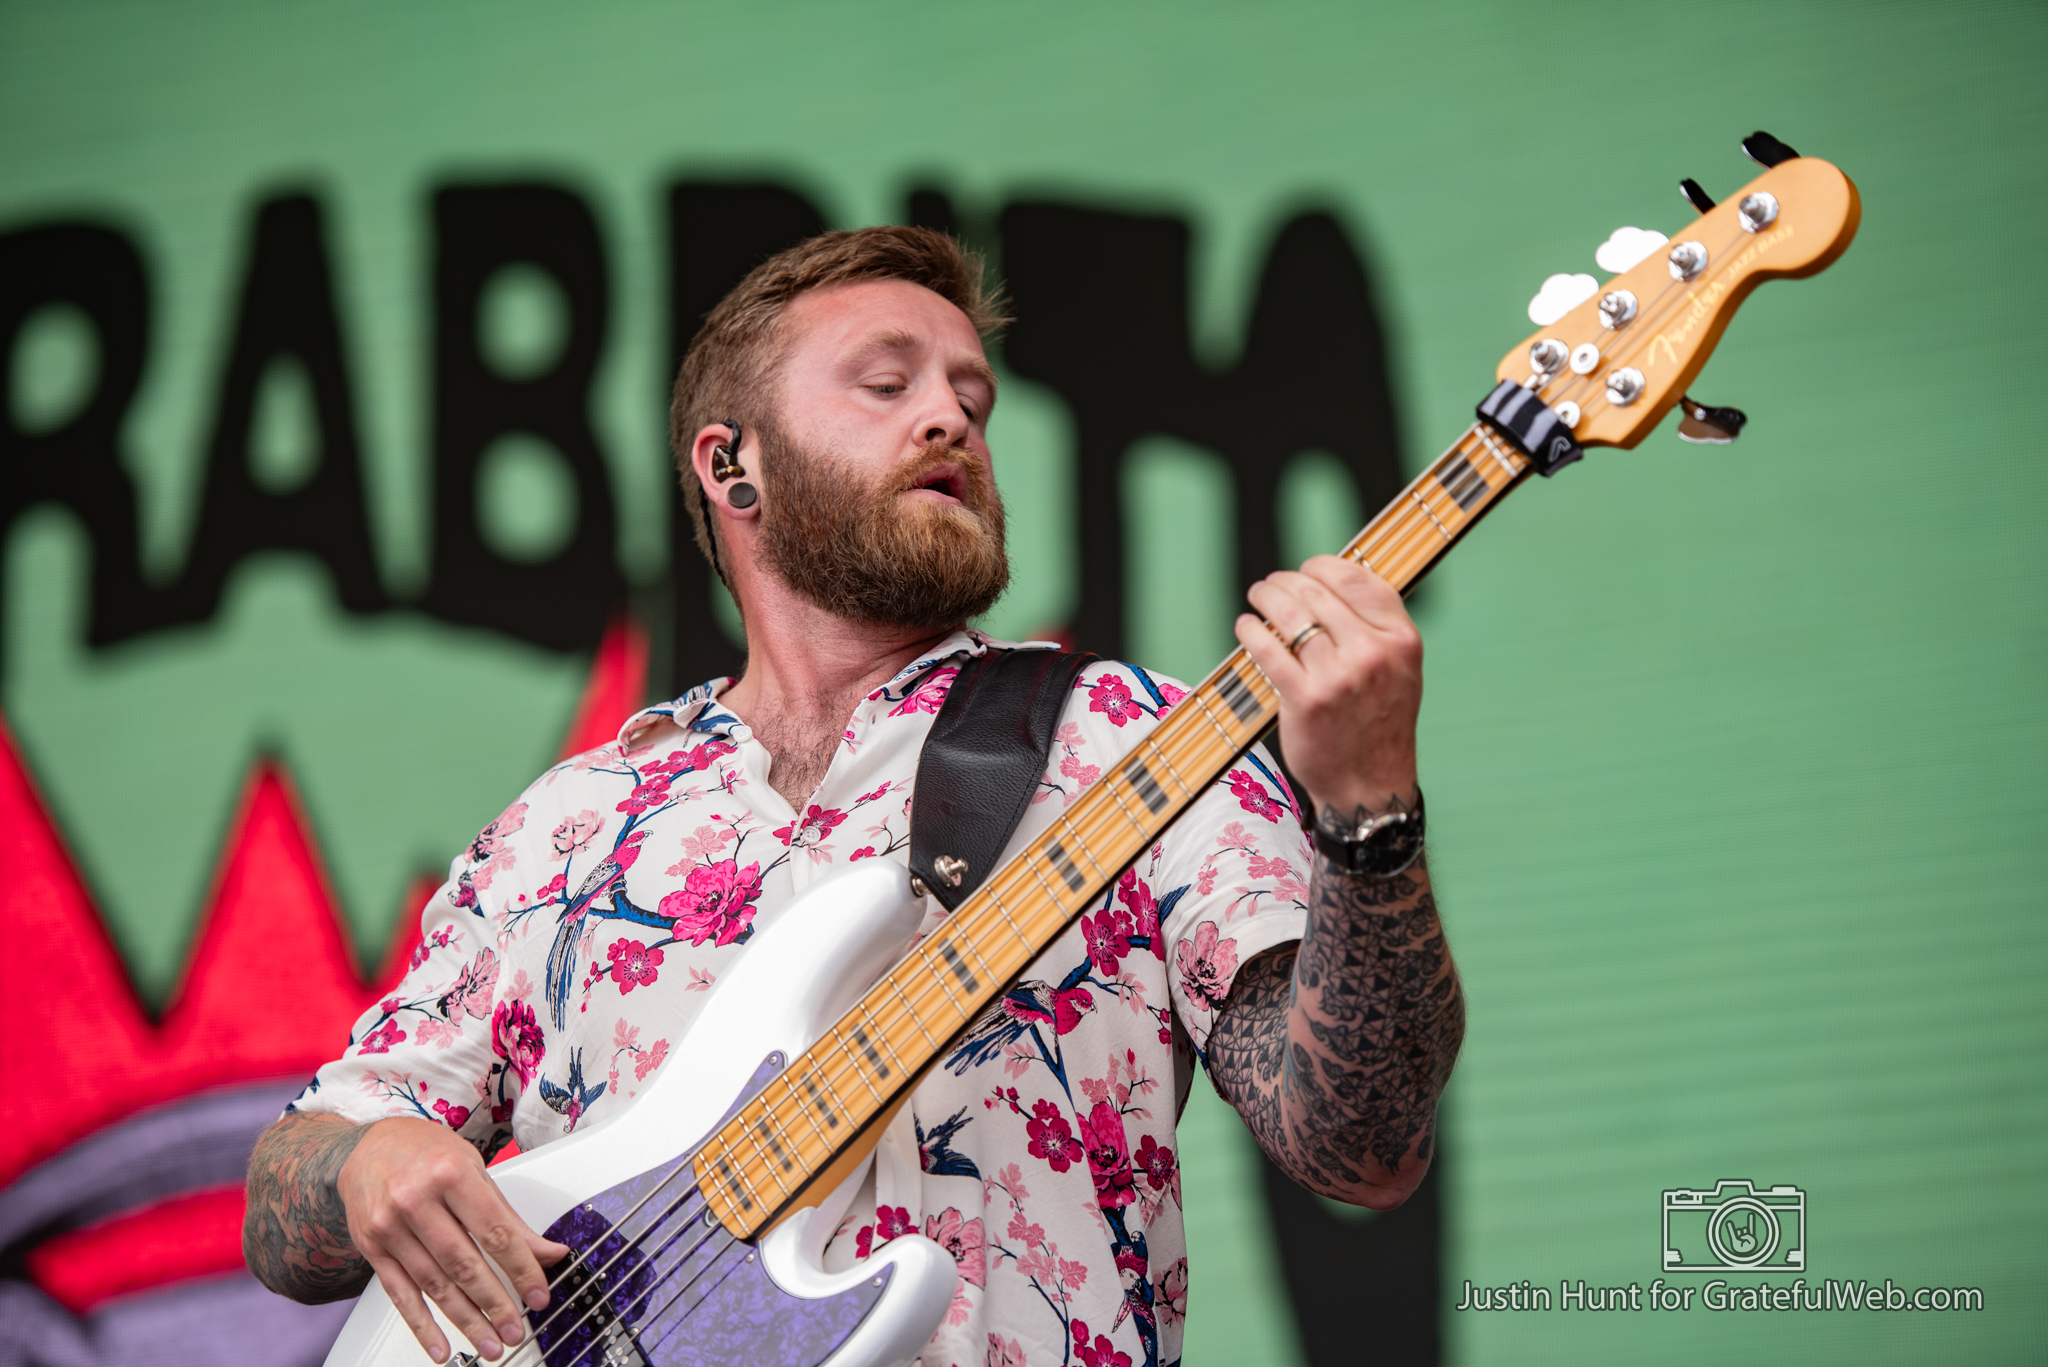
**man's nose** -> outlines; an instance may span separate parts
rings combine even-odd
[[[942,398],[936,398],[919,416],[916,432],[918,441],[926,445],[937,443],[950,447],[964,446],[971,423],[956,397],[949,389]]]

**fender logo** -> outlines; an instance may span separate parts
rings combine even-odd
[[[1704,290],[1686,292],[1690,303],[1681,324],[1670,331],[1657,333],[1649,344],[1644,364],[1650,367],[1658,362],[1661,346],[1664,359],[1676,368],[1680,363],[1680,349],[1685,346],[1702,323],[1713,316],[1732,288],[1730,281],[1741,276],[1745,270],[1758,256],[1791,237],[1795,230],[1788,225],[1759,237],[1724,267]]]

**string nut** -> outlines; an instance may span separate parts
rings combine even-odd
[[[1570,360],[1570,368],[1577,374],[1589,374],[1599,363],[1601,354],[1599,348],[1591,342],[1580,344],[1572,353]]]

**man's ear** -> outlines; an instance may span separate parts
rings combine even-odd
[[[736,441],[734,429],[726,423],[710,423],[701,428],[694,438],[691,449],[691,463],[709,504],[724,516],[742,520],[753,518],[759,514],[759,483],[752,468],[758,458],[758,444],[751,435],[742,431]],[[731,466],[740,466],[739,474],[733,473]]]

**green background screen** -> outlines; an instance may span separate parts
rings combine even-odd
[[[107,642],[93,642],[94,543],[79,512],[7,467],[0,706],[144,1000],[171,991],[252,760],[273,754],[290,770],[359,952],[374,962],[407,895],[554,756],[590,668],[592,638],[554,644],[428,605],[436,584],[433,484],[436,195],[449,186],[533,185],[584,207],[604,269],[586,416],[610,511],[596,520],[560,449],[534,437],[492,445],[475,485],[475,524],[504,563],[538,563],[606,519],[601,570],[654,639],[650,688],[664,696],[714,672],[733,623],[672,531],[665,412],[679,250],[721,222],[721,187],[760,186],[842,228],[940,213],[1021,280],[1028,232],[1102,230],[1104,280],[1158,266],[1115,254],[1115,225],[1180,225],[1189,383],[1239,386],[1210,431],[1118,410],[1119,374],[1052,383],[1007,357],[991,438],[1011,519],[1015,585],[984,625],[1012,639],[1071,627],[1094,599],[1121,604],[1121,652],[1173,675],[1198,678],[1228,647],[1239,582],[1229,433],[1311,403],[1357,422],[1273,466],[1279,559],[1336,548],[1387,494],[1375,469],[1416,470],[1466,426],[1546,275],[1584,270],[1614,227],[1682,230],[1681,176],[1723,197],[1755,174],[1736,143],[1757,127],[1844,168],[1864,196],[1859,239],[1824,275],[1765,286],[1746,304],[1693,392],[1752,419],[1733,447],[1685,446],[1672,428],[1528,486],[1443,564],[1413,603],[1428,646],[1422,749],[1438,894],[1469,998],[1470,1032],[1446,1103],[1440,1200],[1442,1360],[1456,1363],[2017,1362],[2041,1351],[2048,1196],[2048,934],[2042,916],[2044,581],[2040,326],[2048,10],[2032,4],[1270,5],[8,3],[0,4],[0,234],[66,221],[114,228],[140,252],[150,305],[138,387],[119,428],[140,585],[167,596],[192,576],[238,303],[265,205],[310,203],[320,227],[360,468],[370,606],[344,603],[329,556],[258,549],[222,569],[216,601]],[[1732,1177],[1804,1191],[1809,1276],[1983,1291],[1979,1312],[1457,1312],[1466,1285],[1648,1284],[1660,1274],[1660,1193]],[[1343,1282],[1289,1283],[1260,1161],[1234,1116],[1201,1084],[1184,1124],[1191,1249],[1190,1365],[1376,1361],[1371,1321],[1341,1359],[1303,1337]],[[1246,391],[1245,339],[1263,297],[1324,307],[1269,267],[1296,244],[1357,263],[1375,373],[1335,392]],[[12,334],[5,381],[14,430],[48,429],[93,391],[103,359],[81,314],[47,307]],[[246,432],[255,487],[302,489],[324,457],[317,378],[287,363],[262,373]],[[488,283],[475,345],[508,372],[544,362],[579,324],[549,277],[510,269]],[[1122,582],[1091,581],[1080,509],[1114,498]],[[1114,292],[1088,325],[1115,335]]]

